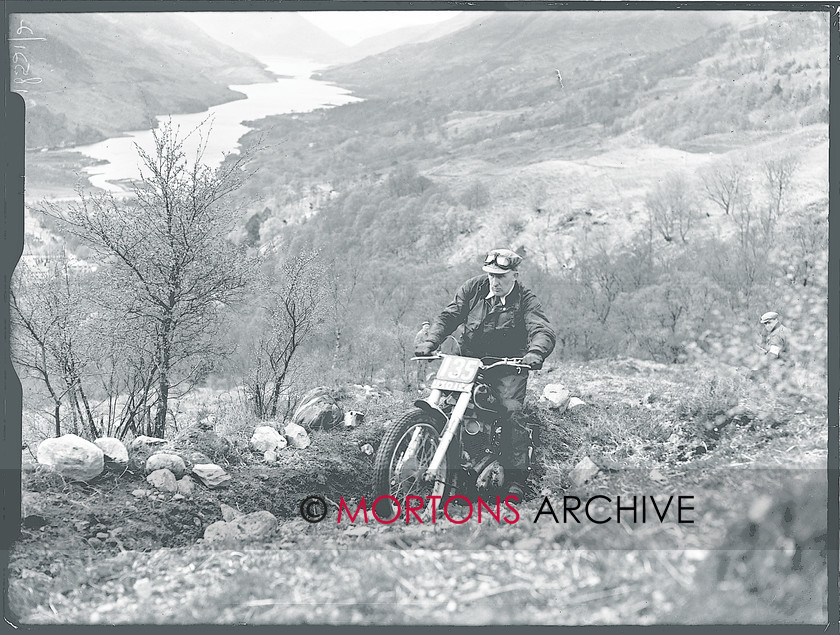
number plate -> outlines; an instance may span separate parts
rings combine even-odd
[[[444,357],[431,387],[444,390],[468,391],[478,372],[481,365],[481,360],[474,358],[455,356]]]
[[[435,389],[451,391],[469,392],[473,383],[469,382],[465,383],[438,379],[437,378],[432,381],[431,388]]]

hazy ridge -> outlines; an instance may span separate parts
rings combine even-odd
[[[62,147],[96,142],[125,131],[148,127],[159,114],[203,111],[211,106],[243,97],[229,89],[228,85],[270,81],[273,76],[256,60],[224,45],[205,34],[179,14],[36,14],[13,17],[11,24],[18,24],[21,16],[33,35],[47,39],[29,43],[25,51],[30,68],[29,77],[40,77],[43,82],[29,86],[26,99],[27,148]]]

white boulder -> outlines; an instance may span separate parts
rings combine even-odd
[[[186,497],[190,497],[194,494],[195,482],[189,475],[183,477],[177,481],[177,492],[182,495]]]
[[[561,384],[555,384],[547,384],[543,391],[542,398],[550,403],[549,408],[560,410],[561,415],[569,405],[571,397],[570,392]]]
[[[181,478],[186,472],[186,466],[184,460],[178,455],[166,453],[157,453],[150,456],[147,460],[145,466],[145,472],[149,474],[157,470],[166,469],[173,473],[176,479]]]
[[[228,521],[217,521],[206,528],[204,534],[204,540],[209,543],[232,541],[258,540],[268,538],[276,529],[278,520],[270,512],[263,510],[239,516],[233,517]]]
[[[93,443],[103,451],[106,460],[118,463],[128,464],[128,452],[126,447],[119,439],[112,437],[102,437],[95,440]]]
[[[37,460],[39,464],[46,465],[52,468],[64,477],[72,480],[87,481],[92,479],[99,475],[104,469],[104,452],[96,445],[76,435],[68,434],[57,438],[46,439],[39,444],[37,452]]]
[[[570,478],[575,485],[579,487],[581,486],[598,473],[600,470],[599,466],[592,461],[589,457],[584,457],[575,467],[570,474]]]
[[[164,468],[153,471],[146,478],[147,482],[157,489],[162,491],[174,493],[178,491],[177,484],[177,480],[174,475],[170,470]]]
[[[584,401],[576,397],[571,397],[568,404],[568,409],[571,410],[576,408],[587,404]]]
[[[289,445],[293,448],[302,449],[307,447],[311,444],[311,440],[306,430],[298,424],[292,422],[285,426],[284,433]]]
[[[253,449],[263,453],[270,451],[274,451],[286,447],[287,443],[286,438],[282,435],[273,427],[265,425],[256,428],[251,438],[250,442]]]

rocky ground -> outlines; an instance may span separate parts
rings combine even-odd
[[[310,431],[311,446],[279,448],[271,464],[259,450],[196,427],[172,442],[187,458],[187,472],[195,467],[186,449],[206,455],[231,477],[215,488],[196,478],[191,490],[164,491],[149,483],[141,465],[131,461],[121,470],[110,469],[86,483],[69,481],[29,459],[24,463],[21,533],[9,556],[10,606],[21,623],[318,623],[436,624],[824,623],[826,591],[825,536],[825,405],[818,394],[768,395],[761,386],[709,369],[620,360],[547,369],[532,378],[529,412],[544,430],[529,501],[517,506],[518,522],[415,523],[337,522],[336,502],[369,496],[373,457],[362,448],[377,447],[387,421],[409,397],[397,393],[342,390],[338,401],[345,410],[364,410],[368,416],[357,428]],[[685,515],[696,522],[680,524],[672,507],[665,522],[632,522],[627,511],[622,523],[556,522],[546,513],[545,498],[560,517],[564,495],[587,499],[595,495],[633,497],[694,496]],[[586,404],[565,412],[537,399],[546,384],[559,382]],[[300,518],[299,501],[316,493],[330,502],[327,518],[317,525]],[[616,512],[601,499],[593,507],[593,516]],[[585,459],[598,467],[587,474],[581,472]]]

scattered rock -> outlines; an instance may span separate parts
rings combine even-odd
[[[102,541],[94,537],[87,539],[88,544],[91,546],[97,547],[103,545]]]
[[[242,517],[244,513],[226,504],[222,503],[220,506],[222,515],[224,521],[228,522],[236,519],[237,518]]]
[[[146,480],[154,487],[159,490],[169,492],[177,492],[177,481],[173,473],[167,469],[159,469],[154,471],[146,477]]]
[[[103,452],[105,456],[105,461],[115,463],[124,467],[128,462],[129,458],[127,448],[120,440],[113,437],[102,437],[95,440],[94,444],[98,446]]]
[[[148,496],[149,492],[149,490],[143,489],[136,489],[131,492],[133,496],[137,497],[138,498],[142,498]]]
[[[76,435],[68,434],[57,438],[46,439],[39,444],[37,452],[37,460],[39,464],[46,465],[52,468],[64,477],[72,480],[87,481],[92,479],[99,475],[104,469],[104,452],[96,445]]]
[[[193,475],[197,477],[202,483],[210,489],[216,489],[227,485],[231,478],[222,468],[214,464],[198,464],[193,467]]]
[[[302,449],[307,447],[312,443],[306,430],[301,426],[293,422],[291,422],[285,426],[284,432],[289,444],[293,448]]]
[[[568,408],[571,397],[570,392],[561,384],[547,384],[543,391],[542,399],[550,403],[550,408],[559,410],[560,415]]]
[[[667,478],[657,469],[653,469],[648,473],[648,478],[657,483],[662,484],[667,483]]]
[[[170,442],[164,439],[146,436],[139,436],[134,439],[128,447],[129,461],[129,469],[133,471],[145,473],[145,467],[146,461],[154,452],[163,451],[171,451],[172,447]]]
[[[357,411],[347,411],[344,415],[344,428],[349,429],[357,427],[359,424],[363,423],[365,414]]]
[[[315,430],[319,429],[328,430],[340,424],[344,418],[343,412],[330,393],[328,388],[322,386],[310,390],[302,399],[292,418],[292,423],[296,424],[307,430]]]
[[[146,436],[138,436],[133,440],[129,446],[132,454],[146,452],[150,454],[154,451],[160,450],[171,444],[165,439]]]
[[[277,528],[277,519],[270,512],[263,510],[237,517],[229,521],[217,521],[206,528],[204,534],[204,540],[209,543],[214,543],[232,541],[258,540],[268,538]]]
[[[260,452],[274,451],[284,448],[287,444],[286,438],[279,433],[273,426],[263,425],[256,428],[250,440],[252,448]]]
[[[587,405],[584,401],[576,397],[571,397],[568,404],[568,409],[571,410],[577,408],[577,407]]]
[[[371,444],[367,443],[360,447],[360,451],[365,454],[369,456],[373,454],[374,453],[374,449]]]
[[[177,501],[184,500],[185,498],[185,496],[181,494],[174,494],[172,498],[173,501]]]
[[[584,457],[575,467],[570,474],[570,478],[575,485],[579,487],[581,486],[598,473],[601,469],[588,457]]]
[[[275,450],[266,450],[263,455],[264,461],[267,463],[273,463],[277,461],[277,455]],[[285,437],[284,440],[285,442]]]
[[[198,451],[193,451],[186,454],[186,459],[191,465],[200,464],[204,464],[213,463],[212,459],[203,453]]]
[[[174,475],[176,479],[181,478],[186,472],[186,466],[182,458],[178,455],[167,453],[157,453],[150,456],[147,460],[145,466],[145,472],[148,474],[161,469],[167,469]]]
[[[178,493],[186,497],[190,497],[194,494],[195,482],[190,476],[185,476],[177,481],[177,489]]]

